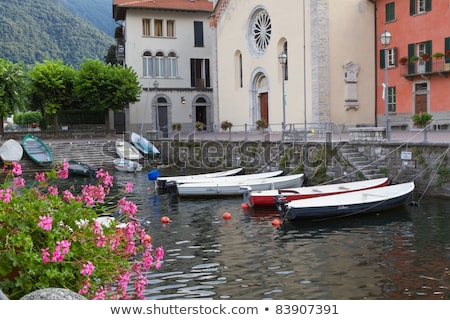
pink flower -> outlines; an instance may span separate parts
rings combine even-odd
[[[66,159],[65,158],[62,164],[62,167],[57,173],[58,178],[63,179],[67,179],[69,175],[68,166],[69,168],[68,163]]]
[[[49,251],[49,248],[44,248],[46,249],[41,249],[42,255],[42,259],[44,264],[48,263],[50,261],[49,259],[50,255],[48,251]]]
[[[72,200],[70,199],[75,199],[75,197],[69,190],[65,190],[61,193],[63,194],[63,198],[64,202],[68,203]]]
[[[9,188],[5,189],[7,190],[1,189],[0,190],[0,200],[4,201],[2,202],[5,203],[9,203],[11,201],[12,195],[12,190]]]
[[[44,172],[40,173],[39,172],[35,172],[35,181],[38,182],[44,182],[46,179],[45,173]]]
[[[53,219],[49,215],[47,216],[41,216],[39,217],[40,221],[38,224],[38,227],[42,228],[43,230],[48,231],[52,230],[52,225]]]
[[[90,276],[95,268],[91,261],[87,261],[89,262],[85,264],[83,264],[83,268],[80,272],[80,274],[86,275]]]
[[[13,182],[14,186],[14,187],[18,188],[19,187],[24,187],[25,185],[25,180],[21,177],[15,177]]]
[[[99,286],[99,288],[98,290],[95,294],[94,300],[105,300],[106,296],[106,292],[103,287],[104,286]]]
[[[52,195],[58,195],[58,187],[53,185],[48,187],[48,192]]]
[[[12,163],[13,167],[12,172],[14,175],[21,175],[22,173],[21,165],[19,163],[15,162]]]
[[[125,190],[127,193],[131,193],[133,190],[133,183],[129,182],[127,182],[125,189]]]

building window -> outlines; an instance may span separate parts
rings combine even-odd
[[[153,64],[151,52],[147,51],[143,53],[143,76],[146,77],[151,77],[153,74]]]
[[[175,37],[175,21],[173,20],[167,20],[166,23],[166,27],[167,37]]]
[[[154,36],[157,37],[162,37],[163,35],[163,20],[157,19],[155,19],[154,24]]]
[[[167,74],[169,78],[176,78],[178,74],[177,73],[177,58],[175,53],[174,52],[170,52],[167,58],[168,64],[168,70]]]
[[[410,15],[413,15],[425,13],[429,11],[431,11],[432,4],[432,0],[410,0]]]
[[[387,53],[387,57],[388,61],[387,66],[388,68],[392,68],[396,66],[396,56],[397,56],[396,52],[397,52],[396,48],[388,48],[386,49]],[[386,58],[385,53],[385,49],[381,49],[383,50],[380,50],[380,68],[383,69],[384,69],[386,64],[385,61]]]
[[[151,19],[143,19],[142,22],[142,32],[143,36],[150,36],[151,34]]]
[[[386,14],[385,19],[386,22],[390,22],[395,20],[395,3],[393,2],[389,3],[388,2],[385,6],[386,10]]]
[[[388,112],[396,112],[396,87],[388,87]]]
[[[154,65],[154,76],[160,78],[165,77],[165,61],[164,54],[161,52],[157,52],[157,53],[154,59],[155,64]]]
[[[271,20],[269,14],[264,9],[260,9],[253,13],[249,29],[249,38],[251,47],[255,50],[258,55],[264,53],[270,42],[272,30]]]
[[[210,74],[209,59],[191,59],[191,87],[197,88],[201,88],[210,87]]]
[[[203,27],[203,22],[199,21],[194,21],[194,43],[195,47],[202,47],[204,46]]]

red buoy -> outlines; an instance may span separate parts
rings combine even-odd
[[[242,203],[241,206],[242,209],[248,209],[249,207],[250,206],[246,203]]]
[[[162,223],[166,224],[170,222],[170,218],[166,216],[163,216],[161,219],[161,223]]]
[[[152,240],[151,236],[147,234],[146,234],[143,241],[145,243],[150,243]]]
[[[229,212],[225,212],[223,215],[223,219],[229,220],[230,218],[231,220],[231,214]]]
[[[273,219],[272,221],[272,225],[275,227],[279,227],[281,225],[281,221],[278,219]]]

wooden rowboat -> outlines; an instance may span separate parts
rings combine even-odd
[[[36,163],[41,166],[48,166],[52,165],[53,161],[53,157],[52,153],[47,145],[43,141],[36,137],[31,134],[26,134],[22,140],[22,147],[24,151],[30,158],[32,160]]]
[[[285,202],[280,198],[277,204],[277,208],[283,219],[292,220],[313,220],[335,218],[368,213],[380,212],[400,207],[406,204],[411,196],[415,188],[414,182],[404,183],[358,191],[304,199]]]
[[[276,206],[276,198],[283,197],[286,201],[290,201],[336,194],[356,191],[374,188],[389,185],[389,178],[380,178],[378,179],[374,179],[343,183],[332,184],[286,189],[255,191],[251,191],[247,197],[250,206],[254,207],[265,206]]]

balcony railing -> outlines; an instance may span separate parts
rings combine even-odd
[[[416,77],[420,77],[429,79],[433,75],[437,75],[441,76],[446,77],[450,74],[450,63],[446,63],[444,59],[433,59],[429,61],[418,60],[420,61],[413,63],[410,62],[404,65],[400,65],[400,75],[404,77],[409,80],[413,80]]]

